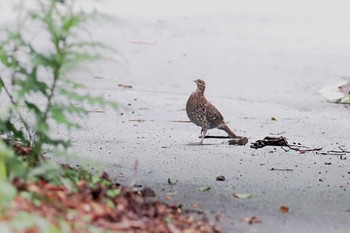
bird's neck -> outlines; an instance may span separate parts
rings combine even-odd
[[[203,88],[197,88],[196,93],[201,94],[199,95],[204,95],[204,93],[205,89]]]

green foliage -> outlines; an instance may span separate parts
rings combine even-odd
[[[349,94],[345,100],[345,103],[350,103],[350,92]]]
[[[36,166],[44,148],[67,148],[70,144],[69,139],[59,139],[52,135],[52,126],[61,125],[69,130],[79,128],[78,124],[72,120],[74,116],[82,117],[88,113],[86,106],[99,106],[104,108],[110,106],[116,109],[116,104],[107,101],[102,97],[95,97],[88,94],[82,85],[72,80],[69,75],[69,71],[84,63],[98,60],[104,58],[101,52],[109,47],[94,41],[81,41],[77,36],[87,22],[101,15],[96,12],[75,11],[71,7],[70,1],[44,0],[33,1],[34,6],[32,10],[27,10],[21,26],[26,29],[26,34],[30,28],[26,23],[34,23],[38,25],[42,25],[45,30],[37,36],[37,40],[49,38],[48,48],[44,50],[36,47],[25,35],[21,30],[4,30],[7,39],[0,41],[0,61],[2,65],[1,70],[5,70],[4,74],[0,73],[0,95],[8,96],[9,106],[4,106],[3,100],[0,104],[1,109],[8,109],[8,115],[0,115],[0,134],[6,134],[12,144],[19,140],[23,145],[33,147],[33,151],[28,157],[28,166]]]
[[[37,232],[48,233],[67,233],[71,232],[75,230],[71,225],[64,220],[60,219],[56,219],[58,220],[57,224],[53,224],[47,219],[39,215],[33,214],[28,212],[22,211],[13,219],[8,222],[0,222],[0,228],[1,232],[29,232],[29,229],[37,229]],[[91,226],[85,226],[87,232],[94,232],[99,233],[106,232],[102,229]]]
[[[15,158],[13,151],[8,148],[4,142],[0,139],[0,210],[1,212],[16,195],[17,193],[15,187],[12,186],[8,181],[8,175],[9,177],[7,166],[8,168],[8,162],[12,161],[12,163]],[[16,172],[18,168],[18,166],[14,166],[14,172]],[[15,163],[18,165],[21,163]]]
[[[15,156],[14,152],[8,147],[4,141],[0,139],[0,180],[3,181],[10,180],[14,177],[21,177],[21,178],[25,177],[28,169],[28,167],[26,163],[21,157]]]
[[[17,193],[15,187],[6,181],[0,181],[0,212],[9,204],[12,199],[14,199]]]

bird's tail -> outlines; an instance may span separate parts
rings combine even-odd
[[[233,138],[237,138],[238,136],[228,127],[226,123],[223,123],[219,125],[218,128],[219,129],[223,130],[229,134],[229,136],[231,136]]]

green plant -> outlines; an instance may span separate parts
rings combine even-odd
[[[81,41],[77,35],[82,32],[82,28],[89,20],[94,19],[99,15],[95,12],[75,11],[72,7],[73,0],[39,0],[31,3],[36,5],[33,10],[24,10],[25,16],[21,21],[20,26],[17,30],[4,29],[8,38],[0,42],[0,61],[4,72],[0,73],[0,95],[8,96],[9,104],[5,105],[4,101],[0,101],[0,108],[9,110],[0,116],[0,134],[7,134],[7,140],[10,144],[19,141],[24,145],[34,148],[28,156],[28,164],[32,167],[37,165],[44,148],[67,148],[70,140],[59,138],[52,134],[52,126],[61,125],[69,130],[80,127],[73,119],[74,116],[83,117],[88,113],[86,106],[92,106],[97,105],[102,107],[111,106],[115,108],[117,104],[107,101],[101,96],[95,97],[88,94],[82,85],[76,82],[69,76],[69,72],[83,62],[89,62],[103,58],[102,51],[109,48],[103,44],[93,41]],[[45,29],[38,34],[36,40],[42,40],[48,43],[45,49],[36,46],[25,36],[33,25],[41,25]],[[22,32],[23,27],[27,29],[26,33]]]
[[[14,163],[13,169],[13,173],[21,172],[23,170],[20,167],[22,163],[19,159],[15,157],[14,152],[8,148],[6,144],[0,139],[0,212],[8,205],[9,201],[10,201],[15,197],[17,193],[15,187],[11,185],[8,181],[9,176],[7,166],[8,168],[9,163]]]

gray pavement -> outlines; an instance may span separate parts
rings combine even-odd
[[[239,134],[248,137],[251,142],[272,134],[282,134],[289,141],[312,147],[323,147],[322,151],[335,150],[340,146],[350,150],[349,107],[327,103],[317,91],[324,85],[335,83],[350,75],[350,36],[349,27],[350,19],[343,11],[345,5],[331,3],[323,4],[313,1],[304,5],[302,1],[291,1],[285,5],[272,0],[263,3],[251,0],[251,5],[231,0],[232,7],[218,6],[209,1],[204,1],[205,10],[189,10],[183,0],[176,4],[162,5],[163,11],[152,7],[153,0],[136,10],[128,3],[117,1],[108,1],[100,8],[117,16],[116,21],[94,27],[94,37],[108,43],[119,51],[122,56],[111,62],[102,62],[75,73],[78,80],[87,85],[93,94],[103,94],[107,99],[117,101],[121,106],[118,112],[92,112],[90,118],[81,121],[86,129],[70,134],[74,143],[74,151],[81,156],[99,161],[116,181],[125,184],[136,183],[153,188],[161,201],[169,192],[175,194],[169,202],[182,203],[187,208],[197,208],[210,214],[212,220],[217,215],[223,214],[220,223],[225,232],[350,232],[350,154],[342,161],[339,156],[317,154],[313,152],[301,154],[295,151],[286,152],[280,148],[268,147],[256,150],[246,146],[229,146],[226,140],[208,139],[203,146],[192,146],[188,144],[199,140],[200,128],[192,124],[180,122],[188,120],[184,108],[188,97],[195,88],[194,79],[201,78],[207,82],[206,96],[221,112],[230,126]],[[235,198],[232,193],[253,193],[253,198],[244,200]],[[256,216],[262,223],[249,225],[242,218]],[[289,207],[289,213],[282,213],[278,210],[283,205]],[[209,135],[225,135],[222,131],[210,130]],[[222,182],[214,180],[219,175],[225,176],[226,180]],[[202,186],[212,188],[207,192],[197,191]],[[168,184],[168,178],[178,182],[173,187]],[[121,87],[117,84],[133,85],[131,89]],[[65,135],[64,131],[58,129],[58,134]],[[292,169],[292,171],[281,171],[277,169]]]

